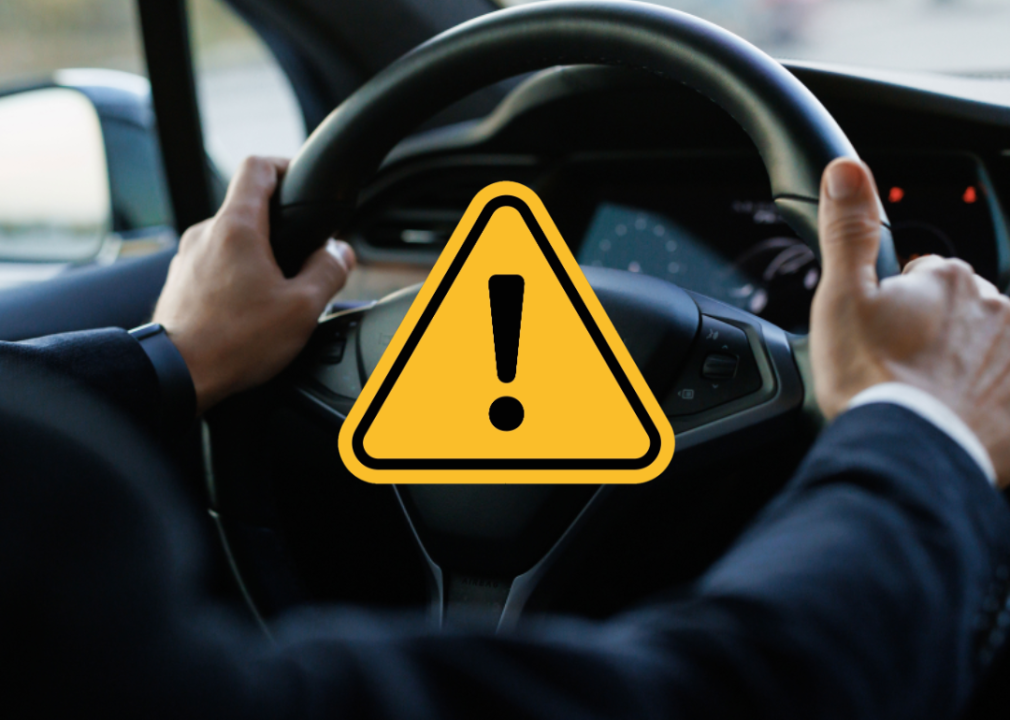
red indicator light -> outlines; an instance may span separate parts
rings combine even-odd
[[[974,186],[969,186],[966,190],[963,195],[963,201],[968,204],[972,204],[976,202],[978,198],[978,194]]]
[[[905,194],[904,190],[900,187],[895,186],[890,189],[888,196],[888,198],[891,203],[898,203],[904,198]]]

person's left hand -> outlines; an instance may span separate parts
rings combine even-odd
[[[274,259],[269,240],[269,201],[288,163],[285,159],[247,157],[233,179],[220,211],[213,217],[188,229],[183,235],[152,320],[162,325],[184,358],[195,385],[198,415],[229,395],[268,381],[288,365],[305,345],[327,303],[343,287],[356,262],[352,248],[347,243],[332,240],[308,258],[297,277],[286,279]]]

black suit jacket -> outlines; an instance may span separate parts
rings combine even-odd
[[[0,596],[5,703],[19,702],[36,711],[179,717],[600,718],[730,717],[767,718],[951,717],[963,708],[1010,624],[1007,598],[1010,552],[1010,511],[968,455],[944,433],[909,411],[890,405],[870,405],[846,413],[824,432],[787,488],[686,598],[656,602],[603,623],[559,618],[540,630],[503,636],[457,632],[433,634],[414,619],[383,616],[353,608],[316,608],[286,617],[274,627],[272,643],[202,594],[196,570],[203,550],[168,476],[133,456],[146,441],[104,409],[89,408],[85,422],[117,428],[84,443],[69,425],[39,436],[46,417],[60,411],[57,400],[0,414]],[[156,422],[158,395],[154,373],[138,344],[122,331],[107,330],[0,346],[0,392],[30,401],[34,389],[22,379],[39,365],[76,377],[132,413],[142,425]],[[102,443],[120,451],[121,459],[111,463],[94,450]]]

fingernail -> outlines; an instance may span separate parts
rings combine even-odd
[[[828,169],[826,181],[828,197],[834,200],[846,200],[855,196],[862,187],[863,179],[862,169],[854,162],[850,161],[834,162]]]
[[[349,269],[353,268],[356,261],[353,249],[345,242],[333,239],[329,239],[326,244],[326,248],[329,253],[340,260]]]

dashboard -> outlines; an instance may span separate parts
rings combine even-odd
[[[571,68],[538,74],[517,87],[489,117],[412,137],[396,148],[362,197],[348,239],[355,244],[360,263],[342,300],[364,301],[424,279],[472,198],[485,186],[505,179],[535,189],[580,263],[658,277],[763,317],[789,331],[804,332],[820,270],[814,254],[777,215],[762,161],[739,127],[711,102],[682,87],[614,69]],[[797,67],[793,69],[827,106],[875,172],[902,262],[929,253],[961,257],[1004,289],[1010,279],[1010,254],[1001,200],[1010,192],[1010,107],[851,73]],[[695,578],[714,561],[791,474],[809,447],[813,413],[789,418],[754,435],[739,433],[700,460],[680,450],[676,481],[613,489],[614,515],[594,516],[600,533],[556,570],[566,581],[550,589],[550,609],[590,617],[609,617],[637,599]],[[233,486],[276,462],[282,482],[251,484],[275,489],[286,536],[314,596],[345,600],[420,603],[427,597],[415,555],[402,553],[403,509],[419,495],[378,495],[388,490],[333,473],[332,437],[290,411],[266,422],[240,405],[233,408],[250,429],[231,436],[243,460]],[[515,562],[518,543],[491,544],[474,537],[498,527],[513,508],[575,508],[566,523],[589,501],[592,486],[488,486],[488,495],[453,494],[422,486],[427,508],[444,508],[446,517],[465,518],[466,528],[432,532],[425,547],[460,547],[449,566],[447,597],[470,597],[474,584],[500,592],[512,579],[488,569],[489,564]],[[346,335],[327,335],[327,373],[343,373],[350,388],[360,388],[362,345],[351,344],[350,334],[360,332],[350,319]],[[269,427],[277,457],[255,463],[247,459],[256,430]],[[373,551],[359,566],[343,550],[365,537]],[[377,357],[393,335],[376,331],[371,345]],[[327,400],[333,410],[350,407],[354,392]],[[535,535],[549,548],[560,529]],[[228,438],[215,438],[215,451],[226,455]],[[793,356],[802,370],[799,338]],[[488,606],[505,596],[485,594]]]
[[[817,257],[779,216],[764,178],[747,160],[710,157],[619,164],[596,162],[586,167],[578,163],[569,169],[566,187],[593,200],[581,217],[571,218],[576,256],[580,264],[613,268],[650,275],[714,298],[764,318],[792,332],[806,332],[810,303],[821,274]],[[885,154],[866,157],[880,184],[901,265],[926,254],[963,258],[994,283],[998,244],[995,227],[1000,218],[992,199],[993,191],[977,158],[964,154],[889,156]]]
[[[618,269],[656,277],[758,315],[793,333],[806,332],[811,301],[821,274],[816,255],[777,214],[763,164],[745,135],[721,110],[691,91],[622,70],[583,67],[543,72],[521,84],[490,117],[408,140],[391,155],[374,185],[365,192],[354,235],[367,277],[370,266],[403,285],[422,280],[473,196],[485,185],[501,180],[521,181],[538,192],[580,264]],[[1010,279],[1010,245],[1000,199],[1010,140],[994,122],[981,129],[969,118],[973,109],[957,99],[924,93],[922,101],[940,102],[939,111],[915,112],[904,97],[901,109],[882,107],[866,89],[876,87],[863,78],[795,68],[837,118],[873,170],[902,265],[927,253],[961,258],[1002,289]],[[397,289],[377,283],[351,290],[364,294]]]

